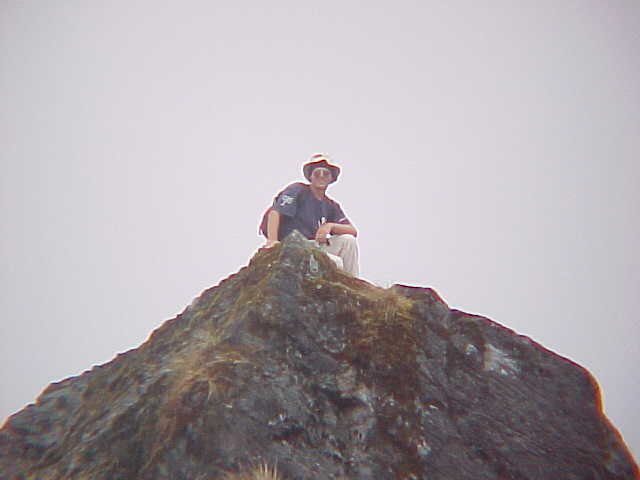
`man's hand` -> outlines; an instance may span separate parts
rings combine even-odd
[[[264,244],[262,248],[266,248],[267,249],[271,248],[276,245],[280,243],[278,240],[267,240],[265,244]]]
[[[324,223],[317,229],[315,240],[320,244],[328,244],[328,240],[327,237],[331,232],[333,224],[329,223]]]

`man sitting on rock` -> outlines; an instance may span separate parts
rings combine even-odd
[[[325,195],[327,187],[338,179],[340,168],[329,163],[328,158],[322,154],[316,154],[303,167],[304,176],[311,184],[293,183],[287,187],[275,197],[273,204],[266,212],[260,229],[267,239],[264,248],[271,248],[295,229],[304,236],[316,242],[340,268],[355,276],[359,274],[357,231],[347,218],[339,204]]]

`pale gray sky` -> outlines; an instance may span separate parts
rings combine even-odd
[[[341,2],[89,1],[5,1],[0,2],[1,288],[0,420],[31,402],[47,384],[79,373],[143,342],[152,330],[182,310],[196,295],[244,266],[260,244],[256,231],[259,217],[279,188],[302,179],[301,166],[313,152],[323,151],[344,169],[341,180],[329,190],[360,230],[363,277],[384,287],[396,282],[435,288],[451,307],[486,316],[587,367],[601,384],[606,411],[638,459],[640,451],[639,374],[640,269],[638,207],[640,203],[640,2],[631,1],[548,0]]]

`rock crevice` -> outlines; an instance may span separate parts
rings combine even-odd
[[[215,480],[254,465],[275,465],[283,479],[476,479],[638,479],[638,468],[617,431],[603,414],[597,383],[585,369],[488,319],[453,310],[431,289],[398,285],[385,290],[343,273],[321,252],[295,233],[278,246],[257,253],[247,267],[197,297],[185,311],[156,330],[143,345],[85,373],[48,387],[34,403],[11,417],[0,431],[0,479],[23,480],[83,479],[102,480],[132,479]]]

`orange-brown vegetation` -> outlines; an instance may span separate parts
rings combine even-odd
[[[276,468],[270,468],[267,464],[263,464],[253,469],[242,473],[229,474],[225,480],[282,480],[278,473]]]

